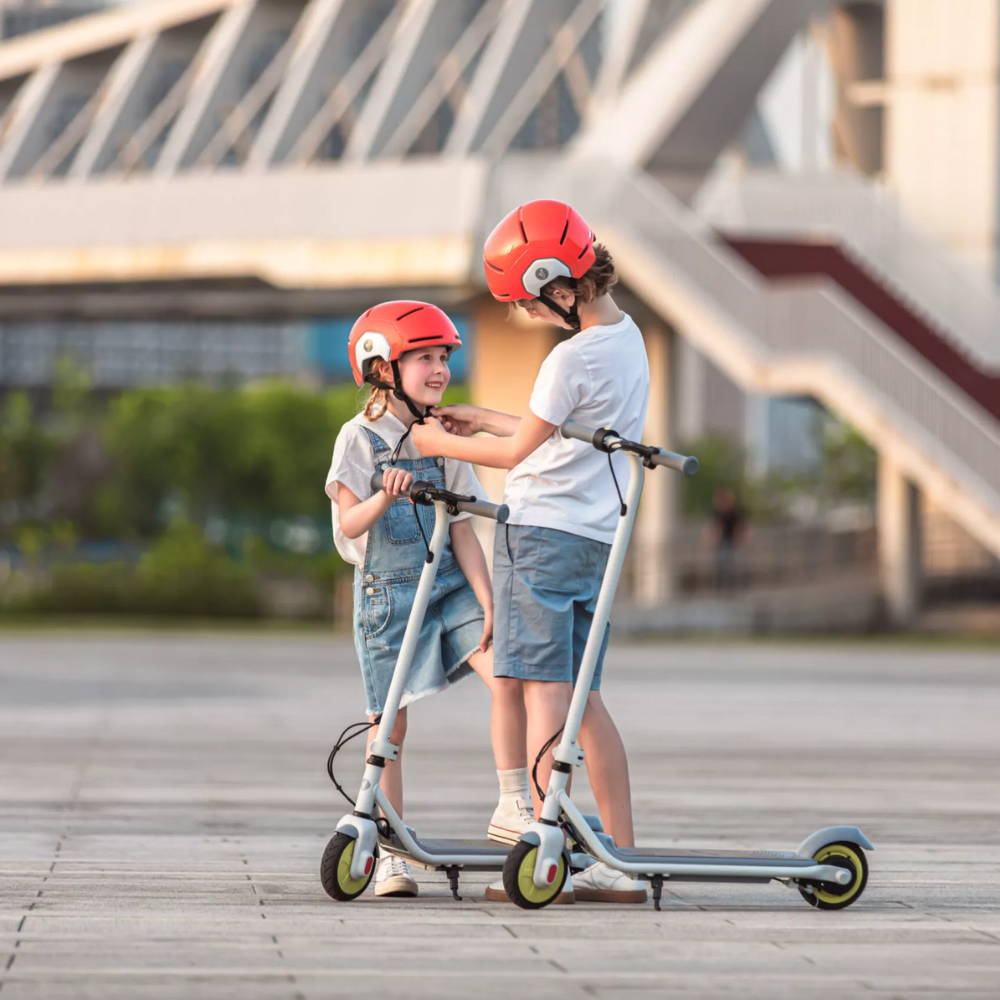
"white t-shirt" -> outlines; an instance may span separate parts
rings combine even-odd
[[[326,491],[331,500],[333,534],[336,548],[344,560],[357,566],[363,566],[367,543],[367,533],[354,539],[346,538],[340,527],[337,483],[345,484],[362,502],[372,496],[370,481],[375,468],[375,452],[365,428],[370,429],[382,439],[391,450],[396,446],[406,429],[405,425],[389,411],[373,422],[360,413],[341,428],[334,447],[332,463],[326,480]],[[470,464],[449,459],[437,459],[439,463],[443,462],[445,471],[445,488],[457,493],[485,499],[487,495],[477,478]],[[407,438],[400,451],[399,459],[410,460],[422,458],[411,439]],[[465,519],[474,515],[466,513],[452,517],[453,521]]]
[[[592,428],[610,427],[632,441],[642,439],[650,386],[648,362],[641,332],[627,314],[616,325],[591,327],[556,346],[543,362],[530,399],[530,410],[543,420],[558,425],[570,419]],[[552,528],[608,543],[612,541],[621,509],[608,466],[608,456],[586,443],[562,437],[558,430],[508,474],[504,499],[511,509],[509,523]],[[612,456],[623,495],[629,479],[629,466],[625,455]]]

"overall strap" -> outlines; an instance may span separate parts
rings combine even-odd
[[[364,429],[370,440],[372,446],[377,458],[381,455],[390,451],[388,444],[376,433],[369,428],[365,427]]]

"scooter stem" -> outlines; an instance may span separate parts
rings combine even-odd
[[[582,763],[582,756],[576,744],[598,658],[603,642],[632,531],[643,486],[645,471],[641,457],[633,453],[626,453],[630,464],[630,478],[625,499],[626,511],[619,519],[595,609],[591,626],[561,740],[553,755],[556,760],[569,764]],[[561,791],[566,785],[568,774],[552,771],[552,781]],[[547,819],[558,820],[558,815],[548,816],[548,798],[542,815]],[[553,809],[558,813],[558,795],[553,802]]]
[[[389,742],[393,730],[427,610],[432,594],[439,562],[447,540],[449,528],[449,516],[444,502],[434,500],[435,522],[430,545],[431,561],[424,563],[421,573],[377,732],[369,750],[372,755],[394,760],[399,750]],[[374,804],[374,785],[378,784],[381,767],[369,763],[355,809],[368,815]]]

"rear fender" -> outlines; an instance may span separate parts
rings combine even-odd
[[[874,850],[873,845],[858,827],[850,826],[836,826],[821,829],[810,835],[798,846],[796,853],[799,857],[812,858],[819,849],[831,843],[842,842],[854,843],[869,851]]]

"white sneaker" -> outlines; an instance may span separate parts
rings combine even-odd
[[[600,861],[574,875],[574,890],[577,901],[627,903],[645,903],[648,897],[645,881],[635,880]]]
[[[493,902],[511,902],[501,879],[487,888],[484,894],[485,900]],[[550,905],[572,904],[575,902],[574,887],[571,876],[568,874],[562,889]]]
[[[517,843],[521,835],[534,821],[533,809],[530,799],[504,797],[500,800],[490,822],[488,830],[488,838],[497,842],[513,845]]]
[[[374,881],[374,895],[383,896],[412,897],[418,896],[418,885],[411,875],[410,870],[406,861],[393,855],[386,855],[379,862]]]

